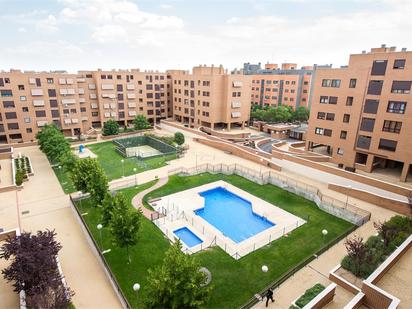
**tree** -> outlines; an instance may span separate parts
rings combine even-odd
[[[59,163],[62,156],[67,153],[71,151],[69,143],[64,136],[57,127],[53,124],[54,125],[48,125],[44,126],[40,132],[35,136],[38,140],[41,149],[46,155],[51,162],[55,163]]]
[[[176,132],[174,135],[174,140],[179,146],[184,144],[185,140],[184,134],[180,132]]]
[[[354,273],[357,277],[361,275],[362,266],[366,263],[367,263],[370,258],[370,253],[366,245],[363,241],[363,238],[358,236],[357,238],[356,236],[352,239],[346,239],[345,243],[344,244],[346,248],[348,253],[348,257],[353,260],[354,266]]]
[[[119,124],[115,120],[111,119],[107,121],[106,121],[103,126],[103,134],[104,136],[113,135],[117,135],[119,132]]]
[[[108,191],[102,202],[102,222],[103,226],[108,226],[112,217],[113,205],[114,207],[113,198],[112,196]]]
[[[141,115],[137,115],[134,119],[133,121],[134,125],[134,128],[137,130],[141,130],[145,129],[150,128],[150,125],[148,121],[145,116]]]
[[[380,236],[382,237],[385,249],[386,248],[388,248],[390,243],[395,239],[398,233],[398,231],[396,227],[388,225],[384,223],[378,222],[374,222],[374,226]]]
[[[293,113],[293,117],[291,117],[295,120],[303,122],[303,121],[307,121],[309,118],[310,112],[307,108],[303,106],[299,106]]]
[[[122,248],[126,247],[129,264],[131,261],[131,259],[129,251],[129,247],[135,245],[137,242],[138,236],[138,232],[140,227],[141,215],[142,215],[141,210],[135,211],[134,209],[130,208],[124,195],[119,192],[114,196],[113,201],[113,209],[111,214],[110,225],[110,231],[114,241],[114,245],[116,245]]]
[[[11,259],[11,264],[6,268],[2,270],[3,277],[9,282],[13,282],[14,291],[17,293],[24,290],[30,307],[37,308],[61,308],[69,304],[73,292],[62,285],[62,277],[58,269],[56,258],[62,247],[55,239],[56,232],[47,230],[45,231],[38,231],[36,235],[29,233],[23,233],[19,236],[9,237],[1,248],[0,257],[7,260]],[[63,294],[61,292],[63,287]]]
[[[96,159],[92,158],[85,158],[80,160],[77,160],[70,174],[70,177],[76,189],[84,193],[89,192],[92,200],[96,206],[101,205],[103,199],[104,199],[108,189],[108,181],[107,177],[104,172],[99,163]]]
[[[74,168],[77,161],[77,157],[70,151],[63,154],[60,158],[60,163],[65,169],[66,170],[71,170]]]
[[[181,251],[182,246],[179,240],[176,240],[174,244],[169,248],[165,255],[162,265],[148,271],[148,280],[145,303],[148,308],[168,308],[172,309],[185,308],[199,308],[204,307],[209,299],[211,290],[211,286],[205,286],[206,276],[204,273],[199,271],[200,267],[199,263],[193,256],[187,255]]]

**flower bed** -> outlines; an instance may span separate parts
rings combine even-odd
[[[325,289],[325,288],[326,287],[319,283],[317,283],[311,288],[306,290],[305,293],[296,300],[294,302],[289,308],[290,309],[299,309],[304,307],[305,306],[313,299]]]
[[[377,235],[369,237],[367,241],[363,243],[362,238],[347,240],[345,244],[348,250],[348,255],[345,256],[341,262],[341,266],[352,273],[356,276],[364,279],[374,272],[383,261],[401,244],[405,241],[412,232],[412,218],[396,215],[389,220],[381,224],[374,224],[378,231]]]
[[[16,174],[18,172],[24,173],[26,179],[29,176],[33,175],[33,171],[31,165],[30,159],[26,156],[22,156],[18,158],[15,158],[14,161],[15,166],[16,170]]]

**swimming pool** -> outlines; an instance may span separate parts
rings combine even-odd
[[[172,232],[189,248],[193,247],[203,242],[200,238],[193,233],[189,228],[186,227],[180,228]]]
[[[275,225],[274,223],[261,216],[258,215],[253,212],[251,202],[231,192],[220,186],[209,190],[197,193],[205,199],[204,207],[196,210],[194,212],[223,233],[225,235],[237,243],[241,242]]]

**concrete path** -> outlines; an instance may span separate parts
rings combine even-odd
[[[155,185],[145,190],[138,193],[132,200],[132,204],[136,209],[140,209],[145,217],[151,220],[153,214],[157,214],[157,212],[149,209],[144,206],[143,203],[143,197],[147,194],[166,184],[168,181],[168,177],[164,177],[160,179],[159,179]]]
[[[57,239],[63,247],[59,254],[63,272],[68,284],[75,293],[73,301],[76,308],[121,308],[121,305],[111,285],[90,246],[70,206],[69,196],[65,195],[47,159],[37,146],[19,148],[18,151],[30,156],[35,171],[35,175],[30,180],[24,184],[24,189],[16,193],[16,191],[0,193],[0,228],[11,229],[18,227],[20,216],[21,230],[34,233],[38,230],[53,229],[57,232]],[[18,296],[9,289],[3,287],[8,285],[0,275],[0,308],[18,308]],[[9,293],[8,297],[2,293]],[[1,262],[0,267],[5,266]]]

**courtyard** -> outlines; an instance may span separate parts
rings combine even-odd
[[[314,203],[303,198],[272,185],[260,185],[245,179],[240,176],[204,173],[196,176],[171,176],[168,183],[145,196],[143,200],[153,199],[217,181],[223,181],[249,193],[298,217],[303,218],[308,222],[289,233],[286,237],[282,237],[238,260],[234,259],[223,250],[216,245],[193,255],[200,260],[202,265],[210,270],[213,276],[212,283],[214,287],[211,299],[208,308],[229,308],[240,306],[257,292],[327,245],[353,229],[352,224],[321,211]],[[159,229],[146,218],[142,218],[142,224],[137,245],[130,250],[132,257],[132,262],[127,264],[126,250],[113,247],[107,227],[102,229],[102,240],[99,235],[96,227],[100,220],[101,214],[99,208],[92,207],[88,199],[76,203],[82,213],[88,213],[84,217],[98,244],[101,240],[101,250],[112,249],[105,257],[129,302],[134,306],[141,304],[145,296],[145,286],[148,269],[160,264],[167,249],[170,245],[168,240]],[[138,193],[151,186],[152,182],[136,187],[120,190],[126,195],[131,207],[131,200]],[[137,281],[142,285],[138,300],[132,287]],[[262,273],[261,265],[267,265],[270,270],[266,273]],[[328,229],[328,235],[322,235],[322,229]]]

